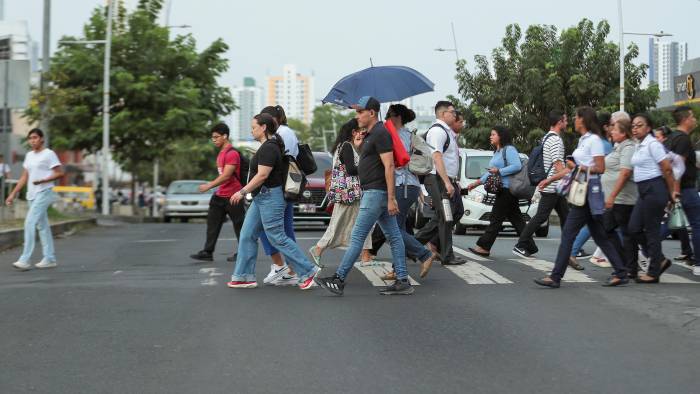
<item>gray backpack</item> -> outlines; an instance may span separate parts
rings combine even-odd
[[[521,159],[522,168],[519,172],[511,175],[509,180],[510,184],[509,191],[515,198],[526,200],[531,200],[535,191],[535,186],[531,185],[528,170],[528,159]],[[505,160],[505,153],[504,158]]]
[[[420,177],[428,174],[433,170],[434,166],[431,152],[433,151],[424,139],[415,134],[411,134],[411,139],[410,160],[408,164],[408,168],[410,172]]]

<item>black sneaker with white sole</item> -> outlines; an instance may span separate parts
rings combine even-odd
[[[391,285],[379,291],[381,295],[409,295],[414,293],[414,288],[406,278],[401,280],[397,280]]]
[[[525,258],[529,258],[533,255],[524,249],[516,247],[514,247],[512,251],[516,256],[519,256]]]
[[[191,255],[190,254],[190,258],[200,261],[209,261],[209,262],[213,261],[213,256],[212,254],[205,251],[200,251],[195,254]]]
[[[583,259],[591,256],[593,255],[587,252],[583,249],[580,249],[578,253],[575,255],[576,259]]]
[[[343,280],[336,274],[331,277],[321,278],[315,277],[314,282],[324,289],[325,289],[335,294],[339,295],[343,295],[344,288],[345,284]]]

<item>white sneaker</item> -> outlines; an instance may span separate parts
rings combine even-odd
[[[297,285],[299,280],[297,275],[291,275],[285,274],[278,278],[273,281],[270,282],[269,285],[280,286],[292,286]]]
[[[31,265],[27,263],[23,263],[23,262],[18,261],[12,264],[16,269],[17,269],[21,271],[26,271],[31,270]]]
[[[45,259],[42,259],[39,263],[35,264],[35,267],[40,269],[55,268],[57,265],[58,264],[54,261],[50,261]]]
[[[289,269],[287,265],[285,265],[281,268],[273,264],[271,266],[271,270],[265,278],[264,277],[263,283],[267,285],[272,285],[274,281],[283,277],[287,273]]]
[[[697,265],[693,267],[693,275],[698,276],[700,276],[700,266]]]

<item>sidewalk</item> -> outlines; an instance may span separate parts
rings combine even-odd
[[[0,251],[22,245],[24,237],[23,220],[14,220],[9,222],[4,222],[0,224]],[[64,220],[50,220],[52,232],[54,237],[68,233],[73,233],[77,231],[92,227],[98,224],[96,218],[80,218]]]

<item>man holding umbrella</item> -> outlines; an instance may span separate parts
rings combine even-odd
[[[408,279],[406,256],[407,249],[417,248],[427,250],[411,236],[405,244],[395,216],[400,212],[395,195],[393,144],[391,136],[378,117],[380,108],[379,100],[369,96],[364,96],[358,100],[357,104],[352,106],[357,112],[356,118],[360,127],[369,130],[362,145],[358,169],[360,184],[363,191],[360,206],[360,211],[351,234],[351,243],[334,275],[330,277],[314,279],[317,284],[335,294],[343,295],[345,280],[361,252],[365,241],[375,223],[379,224],[391,246],[396,282],[380,291],[381,295],[409,295],[415,291]],[[434,255],[428,258],[432,262]]]

